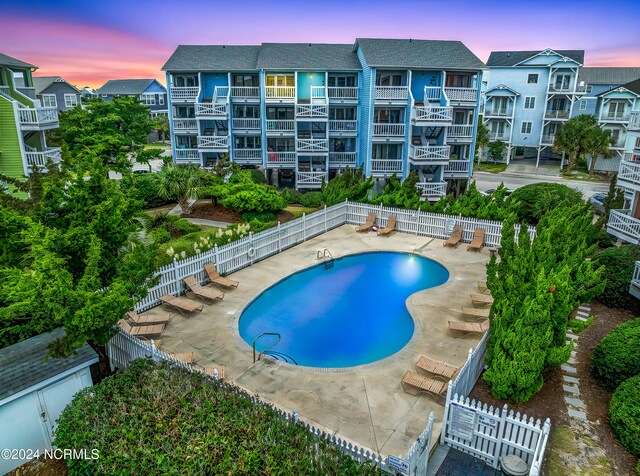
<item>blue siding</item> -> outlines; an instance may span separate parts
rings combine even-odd
[[[325,86],[326,82],[325,80],[326,76],[324,72],[297,72],[297,97],[300,99],[311,99],[311,86]]]
[[[412,71],[411,76],[411,92],[415,100],[419,101],[423,100],[425,86],[437,86],[441,85],[441,71]]]
[[[175,163],[176,161],[175,138],[173,126],[173,111],[171,106],[168,102],[168,114],[170,127],[171,149],[173,162]],[[167,70],[166,74],[167,94],[170,98],[170,74]]]
[[[144,91],[144,93],[165,93],[166,95],[166,90],[164,86],[162,85],[157,81],[153,81]]]
[[[201,98],[212,98],[215,86],[228,86],[228,73],[201,73],[200,77],[201,93]]]

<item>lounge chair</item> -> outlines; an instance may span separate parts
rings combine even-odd
[[[182,297],[175,296],[168,294],[160,297],[159,299],[163,305],[174,311],[178,311],[184,316],[185,316],[196,311],[202,311],[203,305]]]
[[[168,354],[172,357],[178,360],[187,364],[193,364],[195,361],[193,352],[186,352],[184,353],[174,353]]]
[[[485,320],[481,322],[472,322],[448,321],[448,325],[452,336],[456,337],[456,333],[462,334],[462,337],[466,337],[467,335],[478,334],[484,334],[489,328],[489,320]]]
[[[440,380],[436,380],[419,374],[413,371],[407,371],[401,382],[404,391],[412,395],[418,395],[424,392],[432,395],[435,397],[443,397],[448,388],[448,382]]]
[[[390,234],[391,232],[395,230],[396,224],[396,220],[397,222],[396,216],[390,216],[388,219],[386,227],[377,231],[377,235],[382,236]]]
[[[459,367],[454,366],[446,362],[435,360],[423,355],[421,355],[416,365],[416,370],[422,370],[428,373],[433,374],[437,377],[433,377],[437,379],[441,377],[448,381],[454,377],[459,370]]]
[[[217,370],[218,374],[218,379],[223,380],[226,378],[226,370],[224,366],[206,367],[202,367],[198,365],[196,365],[197,370],[208,376],[213,377],[216,370]]]
[[[371,212],[373,213],[369,213],[367,218],[364,224],[356,228],[356,232],[366,232],[370,231],[373,226],[375,222],[376,217],[375,213]]]
[[[490,308],[476,308],[462,307],[462,311],[463,315],[466,319],[476,320],[481,320],[489,318]]]
[[[221,287],[227,288],[236,287],[239,285],[239,282],[235,280],[229,278],[223,277],[218,273],[216,266],[212,263],[205,263],[204,267],[207,274],[212,283]]]
[[[140,339],[144,341],[147,345],[150,345],[151,344],[151,340],[153,340],[154,347],[157,349],[159,349],[161,345],[162,341],[162,339],[151,339],[144,337],[140,337]]]
[[[470,296],[472,302],[475,307],[488,307],[492,305],[494,301],[493,297],[489,294],[485,294],[471,293]]]
[[[476,229],[474,232],[473,238],[471,242],[468,246],[467,251],[478,251],[478,252],[482,249],[484,241],[485,233],[484,229]]]
[[[163,331],[165,327],[165,324],[145,325],[135,326],[131,326],[129,322],[125,319],[121,319],[118,324],[119,324],[120,328],[131,335],[138,337],[145,337],[150,338],[156,336],[160,336]]]
[[[477,283],[478,288],[481,293],[485,293],[489,291],[489,290],[487,286],[487,281],[479,280]]]
[[[222,300],[224,296],[224,293],[216,289],[202,286],[196,279],[193,275],[182,278],[187,287],[187,294],[192,295],[204,301],[205,302],[209,301],[213,302],[218,300]]]
[[[130,323],[135,326],[137,325],[156,324],[165,324],[171,320],[171,315],[165,316],[165,317],[153,315],[145,314],[147,315],[141,315],[132,310],[127,313],[127,318]]]
[[[462,239],[463,228],[457,224],[453,229],[451,236],[447,240],[443,242],[443,246],[450,246],[457,247],[461,243]]]

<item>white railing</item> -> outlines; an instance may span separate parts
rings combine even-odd
[[[24,95],[33,100],[36,100],[36,89],[33,87],[16,87],[16,91],[17,91]]]
[[[189,161],[190,163],[195,162],[199,162],[200,158],[200,152],[196,149],[176,149],[175,154],[176,152],[176,158],[175,156],[177,162],[184,161]]]
[[[46,161],[51,160],[55,163],[59,163],[61,160],[61,148],[49,148],[43,151],[26,151],[25,154],[26,159],[29,166],[42,167],[46,166]]]
[[[296,153],[291,151],[267,151],[267,167],[269,168],[283,165],[287,166],[291,166],[296,164]]]
[[[447,182],[420,182],[415,185],[422,193],[422,198],[437,198],[442,197],[446,195]]]
[[[489,137],[490,141],[496,141],[500,140],[503,141],[508,139],[509,135],[507,132],[493,132],[489,131]]]
[[[554,83],[550,83],[549,86],[549,92],[572,92],[576,91],[577,93],[577,88],[575,91],[572,84],[566,85],[558,85]]]
[[[356,152],[329,152],[329,166],[351,165],[355,166],[356,162]]]
[[[636,162],[622,161],[619,167],[617,181],[619,186],[625,187],[630,185],[632,188],[636,188],[640,186],[640,162]],[[626,184],[620,182],[628,182]]]
[[[328,152],[328,139],[296,139],[296,148],[298,152],[312,152],[316,151],[321,152]]]
[[[328,113],[328,106],[321,104],[297,104],[296,107],[296,117],[327,117]]]
[[[541,139],[541,144],[546,144],[553,145],[555,141],[555,135],[543,135]]]
[[[505,108],[500,108],[488,107],[490,108],[485,108],[485,112],[484,113],[485,117],[509,117],[513,115],[513,109]]]
[[[213,103],[195,103],[195,113],[196,117],[215,117],[226,117],[228,112],[228,103]]]
[[[467,176],[469,172],[470,160],[450,160],[445,166],[443,171],[445,176],[449,177],[456,176]]]
[[[410,145],[409,152],[409,158],[414,162],[439,162],[448,161],[450,157],[450,146],[435,146],[431,145],[427,146],[420,146]]]
[[[416,122],[452,122],[453,107],[444,107],[414,106],[414,117]]]
[[[235,160],[239,162],[250,163],[262,163],[262,149],[234,149],[233,155]]]
[[[289,86],[265,86],[265,95],[266,99],[295,99],[295,87]]]
[[[260,129],[261,125],[261,120],[258,118],[234,118],[232,121],[232,125],[233,129]]]
[[[267,133],[272,132],[295,132],[295,120],[266,120],[266,129]]]
[[[357,120],[329,120],[329,132],[357,132]]]
[[[629,121],[628,130],[640,131],[640,111],[632,111],[630,114]]]
[[[223,103],[229,101],[229,97],[231,92],[230,86],[214,86],[213,102]]]
[[[258,87],[236,86],[232,86],[231,89],[231,98],[260,98],[260,88]]]
[[[177,118],[173,120],[173,126],[174,130],[198,130],[198,124],[196,119],[188,118]]]
[[[556,119],[565,119],[569,118],[569,111],[567,110],[546,110],[545,113],[545,118]]]
[[[616,111],[612,111],[602,115],[601,120],[605,122],[626,122],[630,119],[630,114],[626,111],[620,112]]]
[[[0,86],[0,96],[3,96],[8,99],[13,100],[12,96],[11,95],[11,90],[9,86]]]
[[[193,86],[191,87],[170,87],[170,95],[172,100],[177,100],[194,101],[198,97],[199,93],[199,86]]]
[[[442,88],[439,86],[424,86],[424,102],[433,101],[440,101],[442,94]]]
[[[58,122],[58,112],[56,108],[19,108],[20,123],[24,126],[37,126],[50,125]]]
[[[405,124],[373,123],[373,136],[396,137],[404,137],[405,133]]]
[[[345,100],[343,99],[354,100],[358,99],[358,87],[328,87],[328,95],[329,99],[338,99]]]
[[[324,178],[325,182],[327,179],[327,172],[323,171],[317,172],[318,171],[308,172],[298,171],[296,174],[296,185],[299,186],[316,187],[320,187]]]
[[[630,210],[611,210],[609,219],[607,225],[607,231],[611,234],[633,244],[638,244],[640,241],[640,219],[634,217],[630,214]]]
[[[376,173],[383,173],[387,174],[394,173],[401,173],[403,169],[403,161],[399,159],[371,159],[371,172],[375,174]]]
[[[476,102],[478,90],[475,88],[453,87],[445,87],[444,89],[446,94],[450,101],[459,102]]]
[[[473,125],[450,125],[447,130],[447,136],[454,138],[471,138],[473,134]]]
[[[324,86],[311,86],[311,98],[312,100],[317,99],[326,99],[327,95],[326,87]]]
[[[408,96],[408,86],[375,86],[375,100],[407,100]]]
[[[197,136],[198,144],[198,149],[224,149],[228,148],[229,144],[229,136]]]
[[[636,261],[632,279],[631,284],[632,288],[636,288],[636,289],[640,290],[640,261]]]

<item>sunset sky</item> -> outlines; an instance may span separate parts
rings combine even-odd
[[[43,0],[4,3],[0,17],[0,52],[39,66],[36,75],[59,75],[78,86],[100,87],[107,79],[154,77],[165,81],[160,69],[178,44],[258,44],[262,42],[315,42],[352,43],[356,37],[443,39],[461,40],[484,62],[491,50],[532,49],[586,49],[586,66],[640,66],[640,0],[612,0],[608,2],[543,0],[510,2],[457,0],[435,2],[431,0],[326,0],[315,3],[302,0],[274,0],[270,2],[251,0],[232,1],[198,0],[111,1]]]

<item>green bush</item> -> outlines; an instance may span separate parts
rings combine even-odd
[[[121,180],[121,186],[124,191],[129,191],[133,197],[143,202],[142,208],[153,208],[177,202],[177,196],[167,198],[163,198],[158,195],[158,178],[156,174],[141,174],[139,175],[133,174],[125,177]]]
[[[257,184],[266,184],[266,179],[263,172],[261,170],[255,169],[250,169],[249,171],[251,178],[252,181]]]
[[[290,423],[269,406],[256,402],[251,395],[239,389],[165,362],[155,363],[150,359],[134,361],[129,368],[79,392],[60,417],[56,433],[55,446],[69,449],[98,449],[100,459],[66,459],[70,475],[89,474],[129,474],[294,475],[356,475],[379,474],[379,470],[369,463],[358,463],[334,447],[325,439],[316,438],[301,424]]]
[[[602,303],[610,307],[625,308],[629,306],[634,298],[629,293],[629,284],[632,278],[635,266],[635,261],[640,259],[640,246],[636,245],[624,245],[617,247],[613,247],[606,249],[600,253],[594,258],[594,262],[599,266],[604,266],[605,270],[602,277],[606,280],[605,288],[599,299]]]
[[[612,397],[610,405],[610,419],[613,430],[622,445],[632,454],[636,457],[640,457],[640,375],[639,375],[622,382],[616,390]]]
[[[569,207],[579,204],[583,202],[582,194],[578,191],[564,185],[556,183],[544,182],[526,185],[517,189],[511,194],[507,200],[507,204],[517,216],[520,223],[526,223],[532,225],[537,224],[544,215],[559,205],[563,204]]]
[[[163,244],[168,242],[172,239],[172,235],[167,229],[163,228],[159,228],[152,230],[150,234],[156,244]]]
[[[613,391],[623,381],[640,374],[640,318],[636,318],[618,326],[598,343],[593,352],[593,372],[595,377],[604,388]]]
[[[270,212],[265,212],[257,213],[253,212],[250,212],[242,214],[242,218],[243,222],[249,222],[253,221],[262,222],[273,222],[277,221],[276,215]]]
[[[304,207],[313,208],[318,208],[322,206],[324,202],[324,200],[322,192],[307,192],[302,195],[301,199],[301,203]]]
[[[302,200],[302,193],[297,190],[286,188],[282,190],[281,195],[287,204],[301,204]]]
[[[568,328],[575,334],[579,334],[580,333],[592,325],[594,318],[590,316],[586,321],[582,321],[578,319],[573,319],[569,320],[568,324]]]
[[[347,199],[354,201],[365,201],[374,183],[373,179],[364,177],[364,164],[356,169],[351,169],[347,166],[343,172],[332,179],[323,187],[322,192],[325,204],[328,206],[343,202]]]

